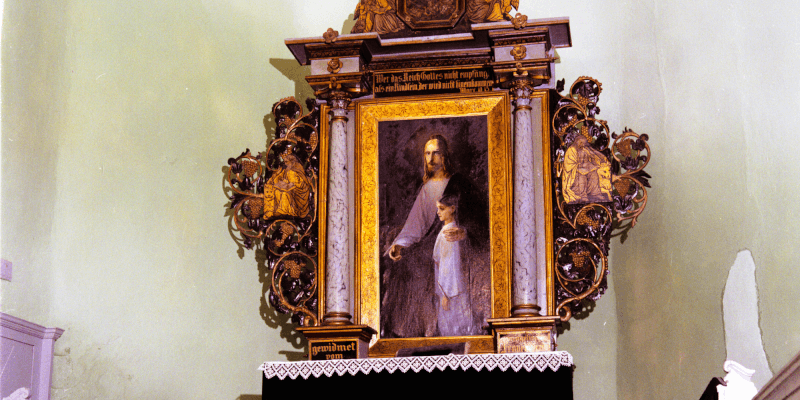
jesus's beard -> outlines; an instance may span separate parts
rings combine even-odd
[[[438,171],[442,169],[442,165],[427,164],[426,167],[426,173],[429,175],[433,175]]]

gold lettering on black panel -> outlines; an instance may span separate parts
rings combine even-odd
[[[358,344],[357,340],[349,340],[347,341],[334,341],[314,342],[309,344],[309,350],[311,353],[311,361],[323,360],[346,359],[353,359],[357,358],[357,354]]]
[[[385,97],[409,95],[452,93],[463,93],[491,91],[495,83],[493,72],[489,69],[479,68],[467,68],[465,69],[449,69],[426,71],[396,72],[378,72],[373,75],[373,90],[376,97]]]

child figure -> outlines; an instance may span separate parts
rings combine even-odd
[[[463,228],[458,227],[458,195],[445,195],[437,203],[437,215],[444,225],[437,237],[433,252],[435,267],[436,286],[435,291],[439,299],[437,320],[441,336],[457,336],[474,334],[472,327],[472,316],[468,280],[461,263],[461,240],[449,241],[448,236],[458,235],[459,230],[463,237]]]

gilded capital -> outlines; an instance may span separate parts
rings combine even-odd
[[[531,94],[535,86],[534,82],[526,76],[522,76],[513,80],[511,85],[510,92],[513,102],[517,106],[515,110],[524,109],[530,109],[529,104]]]
[[[344,91],[340,90],[333,90],[329,92],[328,101],[331,106],[332,110],[342,110],[346,109],[350,102],[352,96],[348,93]]]

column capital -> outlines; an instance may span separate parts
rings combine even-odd
[[[525,110],[531,110],[530,103],[532,90],[532,86],[529,81],[514,81],[511,88],[510,93],[512,96],[512,103],[515,107],[514,112]]]
[[[524,110],[531,110],[530,104],[530,96],[536,84],[530,77],[527,71],[523,71],[519,66],[516,72],[514,74],[514,78],[511,83],[510,92],[512,96],[512,100],[515,107],[515,111]]]
[[[346,91],[340,90],[332,90],[328,92],[327,100],[333,110],[342,110],[346,109],[349,104],[354,96]]]

